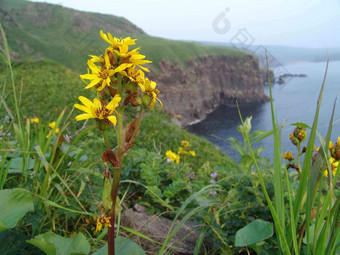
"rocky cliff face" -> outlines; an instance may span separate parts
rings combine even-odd
[[[161,73],[157,74],[153,74],[151,78],[156,81],[161,93],[160,97],[164,105],[164,109],[172,115],[182,125],[187,125],[194,121],[204,118],[208,112],[214,109],[219,105],[224,104],[234,104],[237,100],[239,103],[262,102],[269,100],[264,92],[262,76],[256,59],[248,54],[243,56],[210,56],[188,61],[187,66],[183,68],[165,61],[160,62]]]

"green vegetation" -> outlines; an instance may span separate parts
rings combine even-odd
[[[145,112],[141,128],[133,147],[127,151],[121,169],[121,186],[118,194],[117,211],[117,237],[114,241],[117,255],[127,254],[127,249],[133,254],[145,254],[141,247],[146,239],[155,245],[159,255],[176,253],[175,235],[188,220],[194,222],[200,235],[197,240],[193,254],[199,254],[200,248],[207,254],[284,254],[305,255],[312,254],[331,255],[340,253],[340,198],[338,178],[340,174],[340,140],[330,143],[334,111],[330,115],[329,131],[323,139],[316,129],[325,81],[317,105],[314,124],[310,127],[303,123],[292,123],[296,128],[289,138],[297,146],[296,160],[291,153],[284,153],[287,162],[282,162],[280,127],[276,122],[273,101],[272,110],[273,130],[269,132],[253,131],[251,127],[251,117],[245,118],[237,129],[243,136],[242,142],[230,137],[228,141],[240,155],[239,163],[231,159],[205,140],[182,130],[172,123],[164,112]],[[4,68],[0,75],[0,209],[0,254],[106,254],[109,228],[104,212],[107,202],[107,161],[103,162],[99,157],[105,151],[112,151],[109,142],[120,140],[119,135],[111,134],[104,140],[93,119],[84,125],[75,123],[72,107],[78,95],[89,95],[77,74],[60,64],[50,61],[29,61],[12,64],[5,35],[0,26],[3,40],[1,58]],[[161,241],[145,235],[139,229],[135,230],[121,225],[122,213],[137,204],[146,205],[147,213],[172,220],[170,229]],[[138,31],[141,43],[158,49],[150,53],[156,61],[161,61],[156,52],[164,52],[163,59],[185,63],[190,51],[195,57],[216,52],[220,49],[159,39],[164,47],[156,46],[157,42]],[[252,149],[253,144],[272,135],[274,139],[274,165],[259,155],[261,148]],[[5,6],[13,9],[20,18],[25,19],[21,12],[30,4],[17,0]],[[52,38],[46,44],[55,57],[61,52],[61,42]],[[20,31],[14,29],[10,43],[23,42]],[[169,150],[181,155],[180,162],[171,159],[168,155]],[[131,109],[127,114],[125,121],[130,121],[137,113]],[[317,137],[322,144],[318,150],[313,147]],[[181,151],[185,146],[196,153],[186,154]],[[54,10],[50,5],[40,5],[43,10]],[[77,70],[81,59],[71,65]],[[142,241],[138,244],[131,240],[135,237]],[[47,19],[52,16],[47,12],[42,17]],[[74,46],[80,54],[85,53],[81,49]],[[117,108],[122,116],[124,108]],[[305,149],[303,142],[309,139]],[[182,53],[180,58],[174,51]]]
[[[138,43],[143,49],[141,53],[147,56],[153,62],[152,67],[155,71],[159,71],[159,60],[166,60],[178,63],[182,66],[185,66],[187,60],[210,55],[244,55],[240,51],[224,47],[212,46],[189,42],[174,41],[146,35],[143,31],[125,19],[120,17],[91,13],[81,12],[55,5],[38,3],[30,3],[24,0],[5,0],[0,3],[0,15],[12,54],[13,60],[32,60],[44,58],[52,60],[68,67],[78,72],[86,73],[86,62],[89,54],[99,54],[106,48],[107,43],[100,39],[99,31],[109,32],[117,37],[131,36],[138,39]]]

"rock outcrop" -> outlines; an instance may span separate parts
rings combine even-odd
[[[161,92],[160,98],[164,104],[164,109],[179,121],[180,125],[187,125],[193,122],[204,118],[206,114],[222,104],[234,104],[237,100],[239,103],[262,102],[267,101],[268,97],[264,94],[263,80],[257,60],[253,57],[249,55],[237,56],[220,56],[208,56],[188,61],[186,67],[182,67],[175,64],[164,61],[160,62],[161,73],[155,74],[154,71],[151,78],[156,81]]]
[[[123,211],[121,218],[121,224],[134,229],[153,239],[155,241],[159,243],[163,243],[168,235],[168,232],[172,224],[172,221],[163,217],[155,215],[147,215],[146,208],[140,205],[136,204],[133,208]],[[173,250],[173,254],[188,255],[193,253],[195,246],[200,234],[201,233],[194,229],[197,227],[194,223],[188,221],[183,225],[170,241],[171,249]],[[148,252],[146,254],[158,254],[160,247],[159,245],[145,239],[139,244]],[[138,243],[138,238],[132,239]],[[178,223],[176,221],[174,228]]]

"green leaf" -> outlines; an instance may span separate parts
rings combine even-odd
[[[115,238],[115,254],[118,255],[130,255],[128,254],[135,255],[145,255],[145,251],[134,242],[127,238],[121,237],[119,236]],[[93,254],[94,255],[107,255],[108,253],[108,248],[107,244]]]
[[[272,236],[273,234],[273,224],[269,222],[258,219],[253,221],[244,227],[240,229],[236,232],[235,239],[235,246],[238,247],[243,247],[260,242]]]
[[[23,217],[27,212],[34,210],[33,198],[30,192],[24,189],[10,189],[0,190],[0,232],[15,227],[19,219]]]
[[[43,251],[48,255],[61,255],[82,254],[88,254],[90,251],[90,245],[83,234],[79,232],[76,236],[69,238],[65,238],[54,233],[48,232],[35,237],[36,238],[26,241],[29,243],[39,248]]]
[[[310,126],[302,122],[298,122],[294,123],[289,124],[295,126],[299,127],[303,127],[308,129],[312,129]]]
[[[111,193],[111,184],[112,186],[110,179],[104,177],[104,184],[102,196],[103,206],[106,211],[111,210],[112,206]]]

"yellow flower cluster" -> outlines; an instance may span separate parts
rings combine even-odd
[[[110,221],[111,217],[103,216],[101,216],[97,218],[96,228],[95,232],[98,232],[102,230],[103,224],[106,227],[111,227],[111,225]]]
[[[294,159],[294,158],[291,151],[287,152],[286,151],[283,155],[283,158],[289,161],[293,161]]]
[[[49,128],[51,129],[49,133],[46,137],[47,138],[49,138],[52,134],[52,130],[55,128],[56,122],[53,122],[49,123]],[[57,127],[54,132],[56,134],[58,134],[60,131],[61,130]]]
[[[177,154],[170,150],[167,151],[165,159],[166,159],[171,162],[175,162],[177,164],[181,163],[180,162],[180,157],[189,155],[195,157],[196,155],[195,151],[191,150],[189,150],[190,145],[189,141],[184,140],[181,142],[181,146],[178,149]]]
[[[339,161],[336,161],[332,156],[329,160],[331,165],[331,169],[332,167],[331,171],[333,176],[335,176],[335,174],[339,164]],[[324,171],[324,177],[328,177],[328,171],[327,164]]]
[[[181,143],[181,147],[178,148],[178,152],[177,153],[181,156],[187,155],[191,155],[191,156],[195,157],[196,155],[195,151],[191,150],[189,150],[190,145],[189,141],[183,140]]]
[[[340,159],[340,137],[338,137],[337,143],[333,144],[332,141],[330,141],[328,147],[330,152],[331,158],[330,156],[329,161],[331,165],[331,171],[333,176],[335,176],[339,163]],[[327,164],[324,171],[324,176],[327,177],[328,177],[328,172]]]
[[[26,120],[28,121],[32,124],[38,124],[40,122],[39,118],[34,118]]]
[[[180,162],[180,156],[170,150],[169,149],[166,153],[166,159],[171,162],[175,162],[177,164],[181,163]]]
[[[156,103],[159,102],[159,109],[162,109],[162,103],[158,98],[159,92],[156,88],[156,83],[145,77],[145,72],[150,72],[144,65],[152,62],[148,60],[145,60],[145,56],[139,53],[140,47],[129,51],[129,46],[134,45],[136,40],[129,37],[123,39],[114,37],[109,33],[106,34],[100,31],[100,35],[110,46],[105,50],[104,55],[99,56],[91,55],[87,63],[89,68],[87,73],[79,76],[86,84],[85,89],[92,89],[97,91],[97,98],[94,98],[93,101],[81,96],[79,99],[83,105],[75,104],[74,106],[85,113],[77,116],[76,119],[78,121],[92,118],[116,125],[116,118],[113,113],[119,114],[115,109],[120,106],[125,106],[130,104],[135,107],[141,105],[146,108],[153,109]]]

